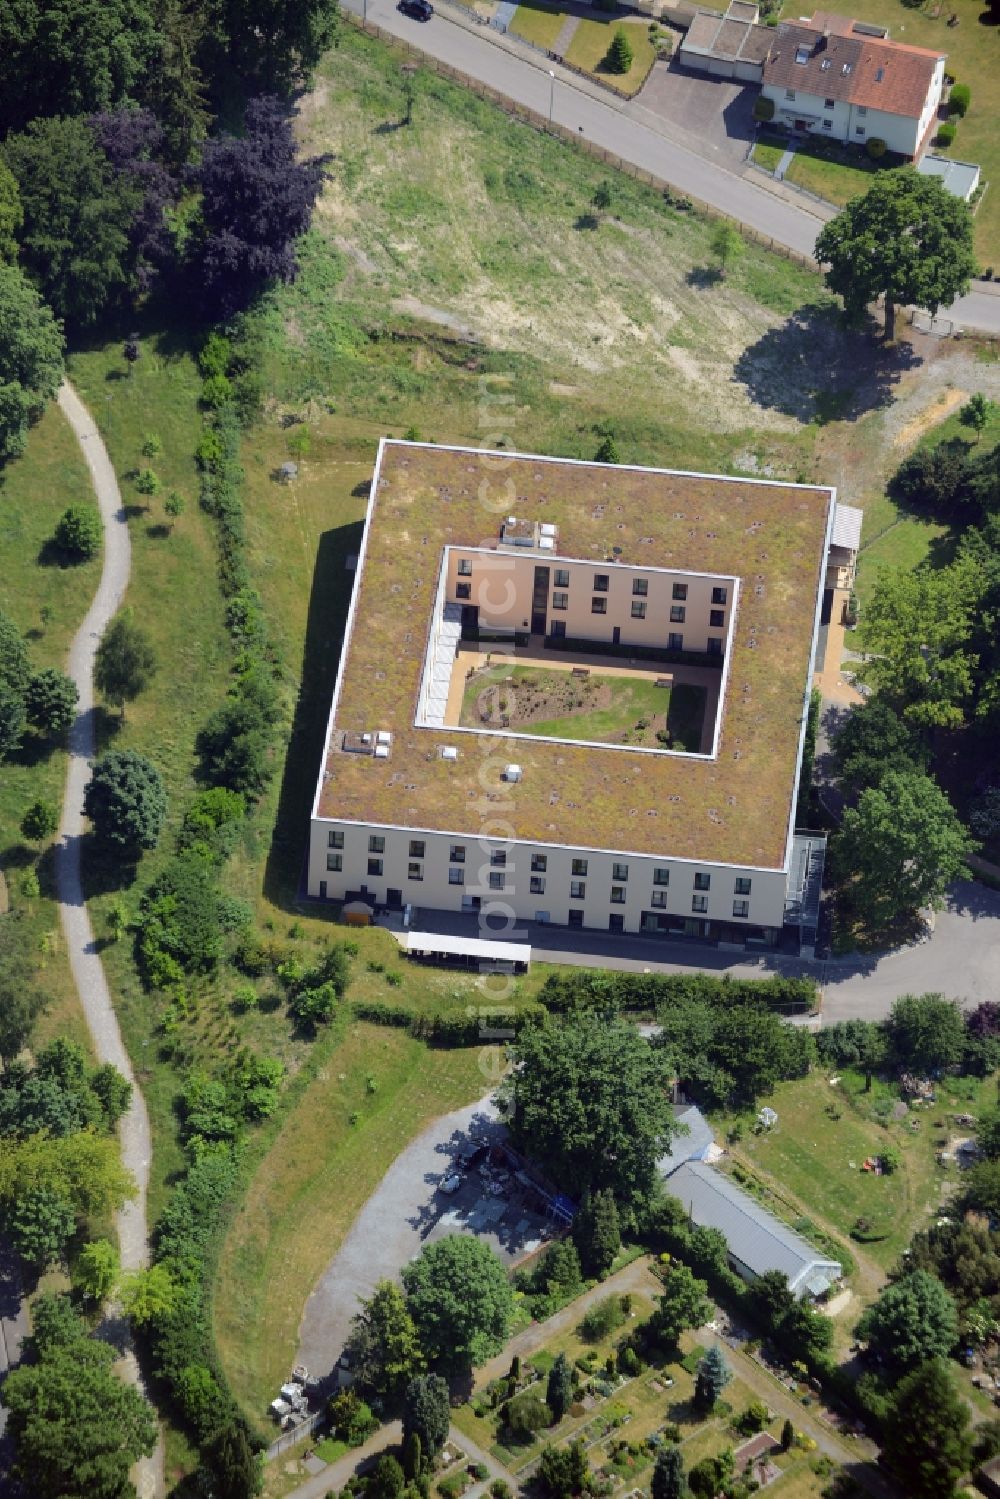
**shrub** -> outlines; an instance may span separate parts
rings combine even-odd
[[[595,1303],[587,1312],[581,1322],[579,1329],[580,1334],[587,1342],[597,1342],[624,1323],[625,1317],[618,1297],[609,1296]]]
[[[506,1409],[506,1427],[516,1439],[530,1441],[536,1432],[548,1426],[553,1418],[548,1405],[533,1393],[528,1393],[510,1402]]]
[[[142,455],[147,458],[154,458],[158,456],[162,453],[162,442],[159,436],[154,433],[147,433],[144,437],[141,448]]]
[[[76,685],[70,677],[55,668],[44,668],[30,676],[25,699],[25,709],[28,721],[36,731],[46,737],[57,738],[67,733],[75,719],[79,695]]]
[[[55,806],[43,800],[36,800],[27,808],[21,823],[21,831],[24,837],[36,843],[51,837],[56,831],[58,826],[58,812]]]
[[[189,973],[209,971],[215,967],[221,950],[218,892],[212,870],[204,861],[190,854],[182,854],[171,860],[143,897],[139,921],[138,944],[140,961],[150,983],[162,987],[177,971]]]
[[[608,70],[619,75],[627,74],[631,69],[634,59],[634,55],[631,44],[624,29],[620,28],[616,31],[605,58],[605,64]]]
[[[762,122],[768,122],[774,119],[775,105],[773,100],[760,94],[754,102],[753,113],[755,120]]]
[[[146,496],[155,496],[161,491],[161,482],[155,471],[150,468],[143,468],[137,474],[134,482],[137,491]]]
[[[57,524],[54,536],[55,546],[68,557],[84,560],[96,555],[100,548],[103,531],[100,515],[95,506],[87,504],[76,504],[67,508]]]
[[[205,379],[202,386],[200,398],[202,405],[211,410],[217,410],[231,402],[233,395],[233,389],[231,381],[224,374],[216,374]]]
[[[885,156],[887,149],[887,145],[885,141],[878,137],[870,137],[867,142],[866,147],[867,153],[870,159],[874,161],[879,160]]]
[[[971,100],[971,93],[969,85],[958,83],[951,87],[948,103],[949,114],[961,118],[965,116],[970,106]]]
[[[935,139],[935,144],[942,147],[948,147],[953,143],[956,135],[956,126],[949,121],[944,121],[938,128]]]

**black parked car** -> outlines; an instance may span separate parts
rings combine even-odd
[[[421,22],[429,21],[434,13],[433,5],[427,0],[399,0],[397,8],[402,13]]]

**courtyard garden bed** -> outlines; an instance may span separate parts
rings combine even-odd
[[[662,679],[649,674],[641,676],[613,675],[589,670],[586,675],[568,671],[505,665],[476,670],[468,679],[459,720],[463,727],[504,728],[545,737],[598,741],[639,747],[697,751],[700,747],[706,695],[703,688],[682,683],[671,687],[657,685]]]

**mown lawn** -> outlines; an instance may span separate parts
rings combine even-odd
[[[785,151],[784,145],[769,138],[765,139],[761,138],[757,140],[753,148],[753,161],[766,171],[774,173]]]
[[[536,46],[546,51],[552,50],[566,17],[566,12],[536,3],[522,3],[517,8],[509,29],[513,33],[531,42]]]
[[[975,218],[975,245],[982,264],[1000,264],[1000,197],[996,190],[1000,177],[1000,102],[995,82],[1000,70],[1000,28],[982,22],[990,13],[980,0],[951,0],[940,8],[926,0],[921,4],[904,4],[902,0],[855,0],[850,13],[856,19],[888,26],[892,39],[948,54],[947,72],[971,88],[972,102],[968,116],[959,123],[954,145],[941,153],[959,160],[975,162],[981,166],[983,180],[993,184],[982,200]],[[801,14],[801,7],[789,1],[784,7],[786,19]],[[947,23],[952,14],[957,15],[959,24],[950,28]]]
[[[75,566],[59,566],[46,549],[60,515],[71,503],[94,502],[88,472],[69,425],[53,401],[30,434],[25,455],[0,467],[0,606],[26,637],[33,666],[64,669],[69,643],[86,612],[101,574],[101,556]],[[40,798],[61,809],[67,757],[60,747],[43,747],[28,734],[19,753],[0,767],[0,863],[8,882],[11,905],[27,948],[36,955],[40,985],[53,1001],[36,1028],[34,1043],[38,1048],[57,1036],[67,1036],[90,1048],[89,1039],[66,958],[53,887],[50,846],[27,845],[21,838],[20,823],[28,805]],[[24,893],[23,881],[35,864],[42,893],[33,897]]]
[[[831,141],[810,138],[796,144],[794,157],[786,173],[787,180],[839,206],[866,192],[875,173],[899,165],[899,161],[874,163],[863,151]]]
[[[581,19],[565,55],[568,62],[590,73],[629,98],[639,92],[656,60],[656,48],[649,35],[648,23],[644,20],[625,20],[621,17],[608,17],[600,19]],[[627,73],[621,74],[612,71],[606,64],[606,57],[616,32],[619,28],[625,31],[633,52],[633,62]]]

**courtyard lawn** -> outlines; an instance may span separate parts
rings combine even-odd
[[[990,10],[978,0],[949,0],[948,5],[908,4],[901,0],[856,0],[849,13],[858,20],[887,26],[892,39],[947,54],[946,72],[971,87],[972,103],[967,117],[959,122],[955,143],[941,154],[981,165],[983,181],[993,183],[981,201],[974,222],[975,246],[983,266],[1000,263],[1000,192],[1000,98],[994,82],[1000,73],[1000,28],[990,23]],[[785,19],[801,14],[801,5],[785,0]],[[947,23],[953,13],[959,24],[950,28]]]
[[[899,1096],[897,1087],[875,1080],[871,1094],[864,1091],[864,1077],[847,1069],[833,1087],[826,1072],[818,1068],[805,1078],[779,1084],[766,1102],[778,1112],[778,1124],[762,1134],[745,1133],[731,1153],[736,1167],[749,1166],[770,1205],[792,1224],[804,1214],[803,1230],[809,1236],[809,1222],[832,1239],[839,1239],[852,1258],[872,1261],[884,1271],[894,1264],[917,1228],[923,1227],[956,1185],[957,1173],[938,1166],[935,1155],[950,1134],[962,1133],[948,1122],[948,1113],[972,1111],[995,1095],[995,1080],[949,1079],[941,1084],[937,1106],[910,1110],[901,1121],[891,1117]],[[891,1146],[901,1155],[900,1170],[879,1177],[860,1168],[866,1158],[876,1156]],[[851,1230],[863,1219],[867,1225],[858,1241],[851,1237]],[[878,1287],[865,1283],[857,1288],[867,1295]]]
[[[477,672],[466,687],[459,721],[466,727],[502,726],[516,732],[554,738],[590,740],[652,748],[661,746],[656,736],[666,728],[672,734],[672,749],[699,749],[705,706],[705,690],[685,684],[672,689],[657,687],[652,677],[631,677],[593,672],[586,678],[575,677],[571,671],[504,665]]]
[[[656,47],[650,38],[648,22],[627,20],[620,16],[603,19],[581,19],[568,48],[566,59],[570,64],[591,74],[626,96],[632,97],[639,91],[646,80],[656,58]],[[633,52],[633,62],[628,74],[617,74],[610,71],[604,63],[616,31],[620,27],[625,31]]]
[[[523,38],[543,50],[548,51],[552,50],[566,17],[565,11],[540,4],[536,3],[523,3],[518,6],[509,28],[510,32]]]

